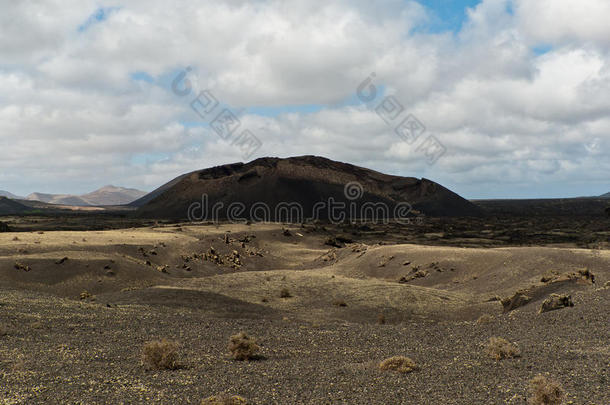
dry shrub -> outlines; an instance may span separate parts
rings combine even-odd
[[[488,314],[483,314],[477,319],[476,323],[480,325],[487,324],[493,322],[494,318],[492,315]]]
[[[178,350],[179,346],[176,342],[165,339],[161,339],[160,341],[152,341],[148,342],[143,346],[142,353],[142,359],[143,363],[147,369],[154,369],[158,370],[167,369],[171,370],[179,368],[178,359]]]
[[[488,355],[496,360],[501,360],[507,358],[520,357],[520,351],[518,347],[510,342],[503,338],[497,337],[491,337],[488,342],[485,350]]]
[[[402,373],[408,373],[419,369],[416,363],[411,359],[407,357],[401,356],[396,356],[383,360],[379,365],[380,370],[390,370]]]
[[[283,288],[280,293],[280,297],[283,298],[288,298],[292,297],[289,290],[287,288]]]
[[[504,311],[502,312],[506,313],[525,305],[529,303],[532,299],[530,296],[526,295],[527,291],[522,290],[517,292],[511,297],[507,297],[501,300],[501,304],[503,305]]]
[[[386,323],[386,319],[384,315],[385,314],[380,313],[377,318],[377,323],[381,325],[385,324]]]
[[[562,404],[566,394],[560,384],[542,375],[538,375],[531,380],[529,385],[530,397],[527,402],[531,405],[558,405]]]
[[[219,394],[221,395],[215,395],[202,400],[200,405],[246,405],[248,404],[247,400],[239,396],[235,395]]]
[[[239,360],[239,361],[256,359],[257,358],[256,354],[260,348],[257,343],[255,339],[250,337],[244,332],[241,332],[237,334],[230,337],[230,342],[228,348],[231,354],[231,357],[235,360]]]
[[[573,307],[575,303],[573,303],[570,295],[558,294],[551,294],[548,298],[544,300],[540,309],[538,313],[542,313],[567,307]]]
[[[31,268],[30,266],[19,262],[15,262],[14,267],[17,270],[28,272],[32,269]]]

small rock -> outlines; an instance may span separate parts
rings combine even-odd
[[[324,244],[330,246],[340,248],[344,247],[344,244],[337,240],[337,238],[330,237],[325,240]]]
[[[353,239],[347,235],[343,234],[336,236],[336,238],[337,242],[345,244],[349,243],[353,243]]]

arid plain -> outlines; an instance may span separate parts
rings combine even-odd
[[[412,403],[417,404],[524,404],[528,398],[528,382],[539,373],[559,382],[566,393],[566,404],[609,404],[610,334],[608,323],[610,264],[605,218],[599,217],[593,230],[583,225],[573,231],[594,242],[589,245],[563,241],[570,231],[553,229],[521,235],[521,241],[503,239],[502,226],[485,225],[483,218],[468,234],[434,229],[460,229],[465,220],[450,220],[407,225],[251,224],[142,223],[138,228],[99,230],[68,230],[73,219],[15,218],[8,221],[13,231],[0,233],[0,328],[0,397],[4,404],[51,402],[62,403],[196,403],[215,394],[236,394],[254,404]],[[142,364],[142,349],[146,342],[165,338],[178,344],[176,368],[169,370],[151,370]],[[242,331],[256,338],[260,351],[253,361],[234,361],[226,350],[230,337]],[[498,360],[485,351],[491,337],[502,337],[518,347],[519,355]],[[379,362],[393,356],[407,356],[415,361],[418,370],[408,373],[379,370]],[[541,304],[553,294],[570,297],[572,305],[541,313]],[[118,225],[107,219],[91,219],[110,228]]]

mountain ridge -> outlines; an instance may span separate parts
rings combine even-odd
[[[85,206],[101,206],[126,205],[138,199],[148,193],[132,188],[126,188],[109,185],[107,185],[92,192],[80,195],[62,194],[32,193],[25,197],[24,200],[34,201],[38,201],[51,204],[62,205]]]
[[[0,197],[6,197],[14,200],[19,199],[24,199],[24,197],[18,196],[8,191],[4,190],[0,190]]]

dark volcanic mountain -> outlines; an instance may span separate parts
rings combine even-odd
[[[610,192],[606,193],[600,196],[602,198],[610,198]]]
[[[31,210],[31,208],[24,205],[18,202],[3,196],[0,196],[0,215],[13,215],[20,214],[29,210]]]
[[[261,219],[299,221],[293,214],[286,218],[287,211],[281,211],[278,207],[296,203],[302,208],[303,218],[332,219],[343,220],[330,213],[329,204],[346,204],[334,212],[345,212],[347,218],[381,218],[381,210],[373,214],[371,207],[375,204],[387,206],[390,218],[401,217],[405,214],[405,203],[410,204],[414,210],[432,216],[475,216],[481,214],[481,209],[448,189],[430,180],[388,175],[368,169],[315,156],[284,158],[261,158],[248,163],[235,163],[193,172],[178,177],[130,205],[138,207],[137,215],[141,217],[158,218],[209,220],[217,218],[227,218],[227,208],[233,204],[232,218]],[[211,215],[214,205],[219,206],[217,215]],[[241,209],[236,204],[243,204]],[[368,212],[363,205],[368,205]]]

